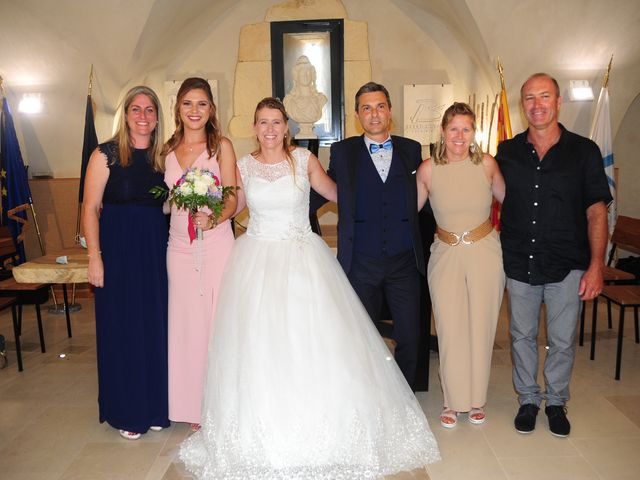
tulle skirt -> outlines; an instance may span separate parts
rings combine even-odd
[[[317,235],[311,233],[293,239],[271,240],[245,235],[238,239],[224,274],[209,351],[209,361],[203,405],[203,427],[181,445],[180,456],[189,470],[201,479],[349,479],[371,479],[420,467],[440,459],[438,447],[419,404],[331,251]]]

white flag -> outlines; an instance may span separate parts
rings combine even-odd
[[[604,166],[610,190],[613,200],[608,208],[608,223],[610,236],[612,234],[617,220],[616,193],[616,186],[614,176],[614,160],[612,148],[612,141],[609,100],[608,87],[602,87],[599,97],[591,130],[590,137],[600,148],[603,159]]]

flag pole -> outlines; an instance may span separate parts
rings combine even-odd
[[[33,219],[33,221],[40,249],[43,256],[47,253],[46,252],[42,239],[41,233],[37,219],[36,211],[35,211],[30,191],[28,188],[29,193],[28,198],[28,202]],[[0,75],[0,93],[3,98],[5,98],[5,92],[3,84],[3,79]],[[53,288],[54,287],[49,287],[53,298],[54,304],[57,304],[57,302]],[[28,184],[28,178],[27,181]]]
[[[34,208],[33,202],[31,197],[29,197],[29,204],[38,241],[42,255],[46,255],[46,251],[43,243],[35,209]],[[50,290],[54,304],[54,308],[57,308],[57,300],[53,286],[51,286]]]
[[[37,216],[34,208],[31,196],[29,196],[28,200],[33,218],[33,221],[35,228],[39,244],[42,255],[46,254],[44,245],[42,239],[41,234],[37,220]],[[0,93],[2,97],[5,97],[5,93],[2,76],[0,76]]]
[[[80,244],[81,217],[83,202],[79,201],[78,204],[77,215],[76,230],[76,234],[74,240],[76,245]],[[75,303],[76,291],[76,285],[75,281],[72,285],[72,295],[70,309],[79,310],[81,306]],[[91,63],[88,85],[88,97],[91,98],[93,82],[93,75],[94,67]],[[78,187],[82,189],[82,186]]]
[[[83,201],[81,201],[79,195],[78,207],[77,211],[76,234],[74,240],[76,245],[80,244],[81,218],[82,213]],[[71,305],[69,305],[70,311],[75,311],[80,310],[81,306],[75,302],[76,296],[76,285],[75,281],[72,285],[72,292]],[[92,93],[94,67],[91,63],[88,84],[88,100],[92,101],[91,97]],[[80,184],[79,188],[80,190],[84,187]],[[82,174],[81,175],[81,182],[83,181]]]
[[[603,87],[604,88],[608,88],[608,84],[610,75],[611,68],[612,68],[613,55],[612,53],[611,58],[604,76]]]
[[[617,221],[617,193],[616,170],[614,163],[614,159],[611,130],[610,112],[608,88],[613,59],[613,53],[604,75],[603,82],[595,112],[589,137],[598,145],[602,154],[604,167],[613,201],[607,207],[608,215],[609,241],[607,247],[607,256],[611,248],[611,237]]]
[[[29,197],[29,203],[30,209],[33,219],[33,221],[41,252],[43,256],[47,254],[43,243],[42,238],[37,219],[37,217],[31,197]],[[53,308],[56,309],[58,308],[58,304],[55,292],[53,285],[50,287],[50,291],[54,305]]]
[[[76,244],[79,244],[81,224],[81,215],[83,202],[79,201],[78,205],[77,214],[76,231],[75,240],[74,238]],[[89,79],[88,86],[88,95],[90,98],[92,93],[93,75],[93,64],[91,64]],[[74,291],[75,289],[75,283],[74,285]],[[82,186],[79,187],[82,188]]]
[[[501,104],[505,104],[503,106],[504,123],[506,130],[507,138],[511,138],[512,134],[509,113],[508,108],[508,104],[506,96],[506,89],[504,75],[504,71],[503,66],[498,55],[497,60],[497,67],[499,74],[501,85],[501,91],[500,95],[501,99]]]
[[[506,90],[504,76],[504,71],[503,66],[500,60],[500,58],[498,55],[497,60],[497,67],[501,84],[501,88],[502,90]]]
[[[33,218],[33,220],[38,240],[41,252],[43,256],[47,254],[46,253],[44,245],[42,239],[41,234],[37,220],[37,216],[35,211],[31,197],[30,196],[29,201],[30,208]]]
[[[509,110],[506,89],[503,66],[499,56],[496,59],[497,69],[499,74],[501,89],[499,93],[499,101],[497,112],[497,122],[496,135],[497,139],[496,150],[501,141],[512,138],[512,134],[509,115]],[[492,203],[491,214],[491,221],[498,232],[500,228],[500,205],[495,199]],[[496,101],[498,98],[496,95]]]
[[[500,94],[496,94],[495,97],[493,104],[492,102],[491,110],[489,127],[488,131],[487,146],[487,152],[490,153],[489,151],[491,143],[490,144],[491,138],[491,132],[493,127],[494,117],[495,111],[498,103],[498,99]]]

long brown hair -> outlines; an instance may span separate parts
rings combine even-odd
[[[164,158],[161,154],[163,141],[163,116],[160,102],[156,93],[149,87],[140,85],[132,88],[127,92],[123,101],[119,116],[118,122],[117,131],[111,140],[117,142],[119,153],[118,160],[118,164],[123,167],[128,167],[133,149],[134,148],[126,118],[127,112],[132,102],[137,95],[142,94],[146,95],[152,102],[156,110],[157,118],[156,126],[151,135],[151,139],[150,146],[147,150],[148,159],[155,171],[164,172]]]
[[[277,110],[281,112],[284,120],[288,124],[289,117],[283,104],[279,99],[272,97],[266,97],[257,104],[254,114],[254,126],[257,122],[258,116],[258,112],[264,108]],[[283,139],[283,148],[285,152],[287,161],[295,178],[295,161],[291,152],[292,151],[290,140],[291,136],[288,126]],[[260,151],[260,145],[257,150],[252,154],[257,155]]]
[[[178,91],[174,111],[174,119],[176,127],[175,131],[162,150],[162,154],[165,155],[176,149],[184,137],[184,126],[180,114],[180,107],[185,96],[190,91],[196,89],[200,89],[204,91],[207,97],[211,107],[208,121],[205,125],[206,139],[206,147],[210,158],[219,152],[222,137],[217,116],[217,109],[213,99],[213,95],[209,84],[205,79],[197,77],[190,77],[183,81]]]
[[[442,130],[440,140],[436,147],[435,151],[433,155],[433,160],[436,165],[440,165],[447,164],[446,153],[446,148],[444,140],[444,131],[453,118],[458,115],[462,115],[470,117],[472,122],[472,127],[475,135],[476,127],[476,116],[473,110],[468,104],[460,102],[454,102],[445,112],[441,124]],[[477,143],[474,136],[470,148],[469,154],[471,162],[476,165],[481,163],[483,154],[481,148]]]

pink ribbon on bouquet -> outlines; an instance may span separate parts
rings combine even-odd
[[[196,231],[191,214],[188,214],[188,227],[187,227],[189,239],[190,239],[190,244],[192,244],[194,239],[196,238]]]

